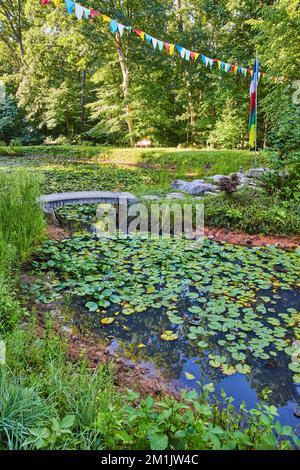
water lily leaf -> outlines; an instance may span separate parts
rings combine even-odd
[[[251,372],[251,368],[250,366],[246,364],[242,365],[243,364],[238,364],[236,365],[236,369],[239,373],[243,374],[247,374]]]
[[[199,348],[204,349],[208,347],[208,343],[204,341],[200,341],[197,343]]]
[[[227,364],[222,364],[221,367],[221,369],[223,373],[224,374],[228,376],[234,375],[236,372],[236,368],[232,366],[228,366]]]
[[[86,308],[91,312],[96,312],[94,311],[98,310],[98,306],[99,307],[98,303],[92,302],[87,302],[85,305]]]
[[[239,352],[235,352],[233,353],[232,354],[232,358],[238,361],[242,361],[246,359],[246,355],[243,353]]]
[[[114,318],[112,317],[105,317],[107,318],[102,318],[101,321],[102,324],[112,324],[110,323],[114,322]]]
[[[187,372],[185,372],[185,376],[187,380],[194,380],[195,378],[196,377],[192,374]]]
[[[165,341],[170,341],[177,340],[179,335],[170,330],[166,330],[163,334],[161,334],[160,338]]]
[[[215,368],[219,368],[221,365],[221,363],[217,361],[211,359],[209,362],[210,365]]]
[[[293,362],[288,365],[289,369],[293,371],[293,372],[300,373],[300,363]]]
[[[300,374],[295,374],[294,376],[293,374],[293,379],[294,383],[299,384],[300,384]]]

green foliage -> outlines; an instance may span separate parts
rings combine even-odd
[[[0,338],[4,337],[14,329],[21,317],[21,309],[17,300],[12,292],[11,288],[8,287],[8,283],[2,278],[2,274],[0,274]]]
[[[113,383],[112,367],[108,366],[101,366],[94,372],[88,369],[84,360],[80,363],[73,364],[65,360],[65,348],[60,339],[52,335],[50,327],[44,339],[35,339],[31,332],[17,331],[9,337],[7,343],[7,365],[0,368],[0,450],[11,449],[53,449],[57,450],[66,449],[150,449],[155,450],[212,449],[289,449],[300,445],[290,426],[283,426],[276,420],[277,412],[276,408],[265,403],[258,405],[256,409],[246,410],[243,404],[238,411],[234,410],[232,399],[223,393],[222,402],[215,406],[211,404],[211,398],[216,405],[212,383],[203,388],[202,396],[198,397],[196,392],[186,392],[181,400],[162,396],[161,398],[143,397],[131,389],[121,392]],[[247,421],[247,426],[241,428],[241,418]]]
[[[230,228],[231,229],[239,229],[251,234],[258,233],[280,235],[284,236],[289,235],[299,235],[300,231],[300,211],[298,202],[283,203],[278,196],[270,196],[265,193],[258,190],[245,189],[231,195],[230,198],[223,194],[212,197],[206,197],[202,200],[205,206],[205,220],[207,225]]]
[[[15,172],[16,173],[0,172],[0,239],[5,243],[14,247],[19,259],[23,260],[28,256],[33,245],[40,240],[43,234],[45,223],[42,209],[38,204],[37,199],[40,194],[40,180],[37,175],[31,174],[25,171]]]
[[[63,134],[71,140],[86,136],[100,143],[130,143],[148,136],[158,145],[172,145],[193,143],[204,146],[209,142],[216,147],[241,148],[246,144],[247,122],[249,103],[249,79],[202,65],[201,61],[183,61],[177,53],[172,56],[154,50],[152,46],[140,40],[135,34],[111,35],[108,25],[103,25],[97,18],[92,21],[78,21],[74,15],[67,15],[63,4],[58,8],[48,5],[42,8],[33,0],[19,2],[13,0],[6,6],[1,4],[0,17],[2,28],[0,40],[0,74],[8,88],[12,101],[7,104],[2,117],[0,112],[0,136],[2,127],[4,140],[27,139],[30,144],[42,134],[54,139]],[[234,1],[180,0],[180,2],[155,0],[116,1],[109,5],[104,1],[99,1],[96,8],[128,25],[138,26],[154,36],[221,59],[248,67],[253,65],[255,48],[259,51],[262,67],[269,75],[259,83],[259,145],[267,143],[278,148],[295,148],[298,141],[297,125],[292,126],[298,116],[297,107],[292,104],[292,82],[298,79],[299,57],[296,38],[299,30],[299,17],[298,0],[275,2],[262,2],[258,0]],[[28,131],[18,124],[21,115],[30,126]],[[95,7],[93,0],[87,0],[86,6]],[[275,83],[270,79],[273,75],[278,78]]]
[[[243,119],[237,115],[236,106],[232,100],[228,100],[225,104],[222,113],[216,123],[215,127],[209,136],[208,140],[209,144],[214,147],[218,147],[230,149],[237,148],[241,141],[241,137],[243,124]]]

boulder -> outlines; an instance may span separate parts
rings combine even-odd
[[[226,175],[217,174],[211,177],[211,179],[216,183],[218,183],[221,179],[225,177]]]
[[[187,183],[186,181],[182,180],[175,180],[175,181],[171,183],[171,188],[174,189],[180,189],[186,185]]]
[[[175,180],[175,181],[171,183],[171,188],[174,189],[179,189],[179,190],[187,193],[193,195],[197,195],[205,193],[206,191],[210,191],[216,189],[215,185],[205,182],[201,179],[197,179],[190,182],[188,182],[181,180]]]
[[[264,174],[270,171],[269,169],[265,168],[254,168],[250,170],[249,170],[247,174],[248,177],[251,178],[258,178],[262,176]]]
[[[193,181],[193,182],[186,184],[182,190],[183,191],[188,193],[192,195],[198,195],[214,189],[214,185],[197,180]]]

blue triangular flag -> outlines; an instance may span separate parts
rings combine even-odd
[[[67,11],[70,16],[73,12],[75,7],[75,2],[74,4],[73,0],[65,0]]]
[[[118,30],[118,24],[115,20],[111,19],[110,22],[110,29],[112,33],[116,33]]]
[[[160,51],[164,50],[163,49],[163,41],[158,40],[157,43],[158,41],[158,46]]]
[[[146,33],[145,36],[146,42],[150,44],[152,41],[152,37]]]

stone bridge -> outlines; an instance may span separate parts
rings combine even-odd
[[[104,203],[118,204],[118,205],[126,203],[129,205],[138,202],[138,199],[132,194],[128,192],[99,191],[98,191],[81,191],[77,192],[69,192],[52,194],[44,195],[39,198],[39,203],[42,204],[45,212],[51,214],[55,208],[67,205],[85,204]]]

